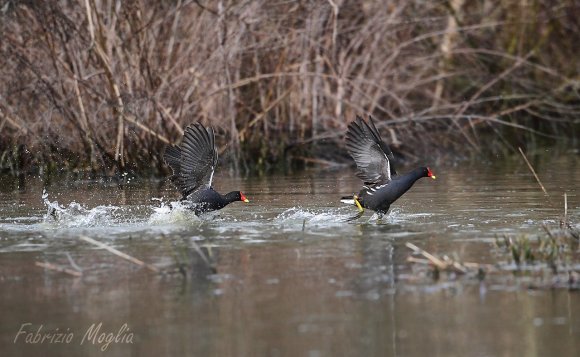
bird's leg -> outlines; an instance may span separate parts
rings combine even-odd
[[[355,195],[353,195],[353,198],[355,203],[359,210],[359,212],[364,213],[364,209],[360,203],[358,199],[358,197],[355,193]]]
[[[358,196],[357,195],[353,195],[353,198],[356,205],[359,211],[358,211],[356,215],[346,220],[349,221],[347,222],[353,221],[361,217],[364,213],[364,209],[358,200]]]

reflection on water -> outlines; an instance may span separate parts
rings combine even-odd
[[[351,222],[357,208],[341,205],[337,198],[357,191],[359,183],[350,170],[308,172],[288,177],[281,176],[244,179],[223,179],[215,184],[221,192],[236,186],[249,196],[251,204],[234,203],[222,211],[199,218],[180,206],[171,185],[134,182],[124,187],[94,182],[48,186],[44,197],[40,182],[32,182],[22,191],[7,183],[0,188],[0,272],[2,321],[0,331],[3,355],[101,355],[102,344],[81,340],[91,325],[102,322],[101,331],[117,333],[124,323],[134,336],[133,343],[113,342],[105,349],[111,355],[270,355],[274,356],[407,355],[576,355],[580,349],[580,301],[578,293],[565,290],[528,290],[529,280],[515,275],[490,275],[483,280],[446,276],[437,281],[417,274],[406,260],[410,253],[404,244],[409,241],[428,251],[457,256],[466,261],[494,264],[508,261],[509,257],[494,246],[494,236],[504,234],[542,235],[541,223],[556,226],[563,212],[562,192],[568,193],[568,212],[571,222],[580,222],[580,165],[573,154],[559,159],[534,162],[551,198],[546,198],[520,161],[474,167],[450,167],[437,169],[437,181],[421,180],[379,222],[369,213]],[[78,239],[83,234],[161,268],[164,274],[155,274]],[[30,332],[68,331],[75,335],[71,343],[26,343],[24,334],[13,342],[23,323]],[[36,261],[67,267],[77,266],[84,274],[79,278],[37,267]]]

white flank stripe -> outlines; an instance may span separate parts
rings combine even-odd
[[[211,169],[212,170],[211,173],[209,180],[208,186],[211,187],[213,177],[215,169],[215,168],[213,165]]]

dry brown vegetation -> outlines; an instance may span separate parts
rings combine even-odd
[[[11,171],[90,171],[109,175],[126,171],[155,172],[166,170],[160,156],[166,143],[178,141],[183,127],[198,119],[217,128],[222,154],[235,168],[265,168],[313,158],[333,161],[345,151],[340,149],[346,125],[357,114],[372,113],[380,122],[379,127],[398,153],[412,158],[434,148],[443,151],[468,146],[475,152],[490,148],[502,150],[532,143],[542,138],[570,138],[577,145],[580,108],[579,80],[580,4],[575,0],[559,1],[402,1],[362,0],[290,1],[244,0],[148,1],[83,0],[75,1],[32,1],[0,0],[0,136],[1,168]]]

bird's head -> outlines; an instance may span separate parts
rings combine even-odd
[[[436,177],[434,173],[433,173],[429,167],[426,168],[427,170],[426,176],[432,178],[432,179],[436,179]]]

